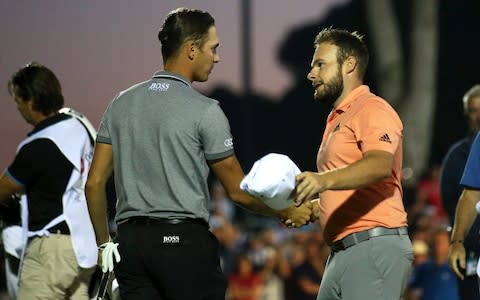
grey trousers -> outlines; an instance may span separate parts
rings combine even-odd
[[[383,236],[375,237],[338,252],[331,253],[327,263],[318,294],[317,300],[399,300],[404,292],[411,269],[413,258],[412,246],[408,235],[389,235]]]

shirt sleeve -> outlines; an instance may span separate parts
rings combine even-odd
[[[18,152],[13,162],[8,168],[7,173],[10,177],[22,185],[30,185],[32,181],[40,177],[45,170],[49,170],[49,164],[54,160],[50,157],[56,157],[56,155],[61,153],[53,141],[43,138],[41,139],[37,139],[23,146]]]
[[[480,189],[480,175],[479,177],[480,171],[480,138],[478,133],[473,143],[470,150],[468,157],[467,162],[464,169],[463,175],[461,179],[460,184],[466,187],[477,189]]]
[[[228,120],[218,104],[212,104],[206,111],[202,117],[199,126],[200,137],[204,148],[205,156],[207,160],[214,160],[227,157],[234,153],[233,146],[233,138],[231,134]]]
[[[361,150],[364,153],[371,150],[382,150],[394,154],[402,142],[403,134],[402,136],[403,127],[402,123],[396,112],[386,103],[380,101],[374,100],[367,103],[357,114],[357,115],[351,123]]]
[[[97,134],[96,141],[100,143],[111,144],[112,144],[109,130],[110,122],[109,123],[110,117],[110,112],[114,101],[113,100],[107,108],[102,117],[99,128]]]
[[[443,206],[449,217],[450,222],[453,223],[457,203],[463,188],[460,184],[460,182],[468,154],[468,145],[466,142],[453,145],[445,156],[442,164],[440,176],[440,189],[442,202]]]

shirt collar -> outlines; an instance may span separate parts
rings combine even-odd
[[[164,78],[176,80],[181,82],[185,84],[190,87],[192,87],[191,84],[191,82],[185,77],[177,73],[170,72],[166,71],[157,71],[153,76],[153,78]]]
[[[369,87],[366,85],[360,85],[360,86],[351,91],[339,104],[334,110],[343,112],[347,110],[350,106],[360,95],[365,94],[370,92]]]
[[[348,110],[351,105],[360,95],[365,94],[370,92],[369,87],[366,85],[361,85],[353,90],[339,103],[338,107],[334,108],[333,108],[328,117],[328,121],[330,122],[331,121],[337,116]]]
[[[30,136],[39,131],[58,122],[66,120],[71,118],[72,117],[66,114],[60,113],[45,119],[40,122],[36,125],[35,125],[33,129],[29,134],[28,132],[28,136]]]

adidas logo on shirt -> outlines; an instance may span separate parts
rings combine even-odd
[[[389,138],[388,134],[384,134],[383,136],[379,138],[379,141],[387,142],[388,143],[392,143],[391,139]]]

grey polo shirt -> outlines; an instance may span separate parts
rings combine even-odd
[[[216,101],[202,95],[193,89],[190,82],[184,77],[173,73],[162,71],[156,73],[152,79],[135,85],[119,94],[111,103],[103,115],[97,137],[97,142],[112,144],[116,191],[118,198],[116,220],[118,224],[132,216],[147,216],[167,218],[176,217],[188,217],[208,219],[209,215],[208,209],[209,195],[207,180],[209,169],[207,161],[225,158],[234,154],[232,137],[227,119]]]

